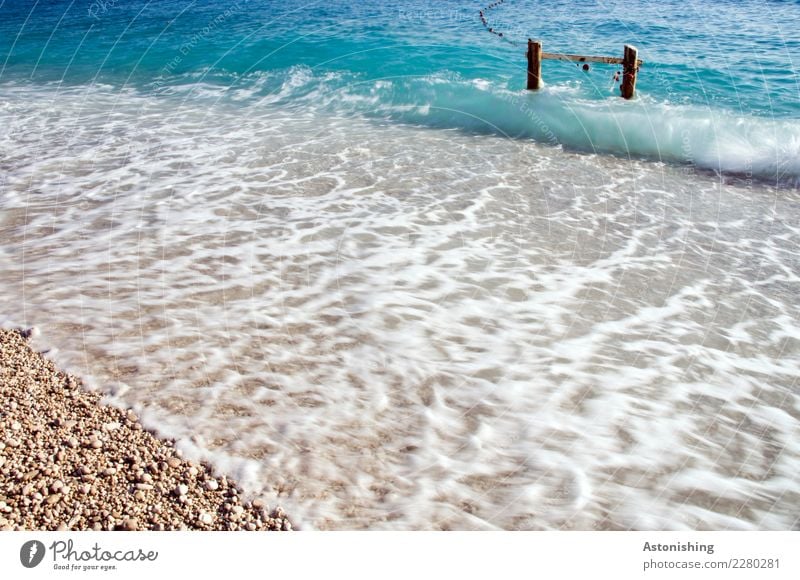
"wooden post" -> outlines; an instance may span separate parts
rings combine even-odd
[[[629,45],[624,45],[623,68],[623,76],[620,88],[622,97],[627,100],[632,99],[635,95],[635,88],[638,66],[638,60],[637,58],[638,52],[635,46]]]
[[[541,73],[542,51],[542,43],[540,40],[534,41],[528,38],[528,49],[527,56],[528,60],[527,79],[527,90],[537,90],[541,88],[542,82]]]

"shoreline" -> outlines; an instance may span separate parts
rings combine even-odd
[[[100,394],[85,390],[80,379],[57,369],[54,363],[32,349],[27,341],[30,333],[0,328],[0,530],[153,530],[238,530],[259,531],[292,529],[291,522],[279,506],[272,511],[259,500],[247,501],[236,483],[222,474],[215,474],[209,464],[191,462],[183,459],[171,440],[160,439],[142,427],[134,413],[102,403]]]

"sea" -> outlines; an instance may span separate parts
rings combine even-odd
[[[800,2],[785,0],[522,0],[516,1],[0,0],[0,324],[41,330],[33,345],[116,404],[136,409],[146,427],[175,440],[182,452],[236,478],[248,495],[282,507],[302,530],[798,530],[800,526]],[[542,90],[526,91],[526,39],[541,39],[546,52],[621,57],[626,44],[636,45],[641,63],[634,100],[619,98],[618,65],[545,60]]]

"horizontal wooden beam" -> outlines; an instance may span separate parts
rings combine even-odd
[[[542,59],[563,60],[577,62],[585,62],[613,64],[623,64],[625,59],[621,58],[600,56],[586,56],[569,54],[565,54],[542,52],[541,57]],[[637,62],[637,66],[641,66],[643,62],[640,58]]]

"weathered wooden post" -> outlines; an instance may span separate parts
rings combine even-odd
[[[535,41],[528,39],[528,49],[527,56],[528,60],[527,81],[527,90],[537,90],[541,88],[542,82],[541,73],[542,51],[542,41],[539,40]]]
[[[631,45],[624,45],[623,68],[623,76],[621,86],[620,84],[621,96],[625,99],[632,99],[635,94],[635,87],[638,68],[637,49]]]

